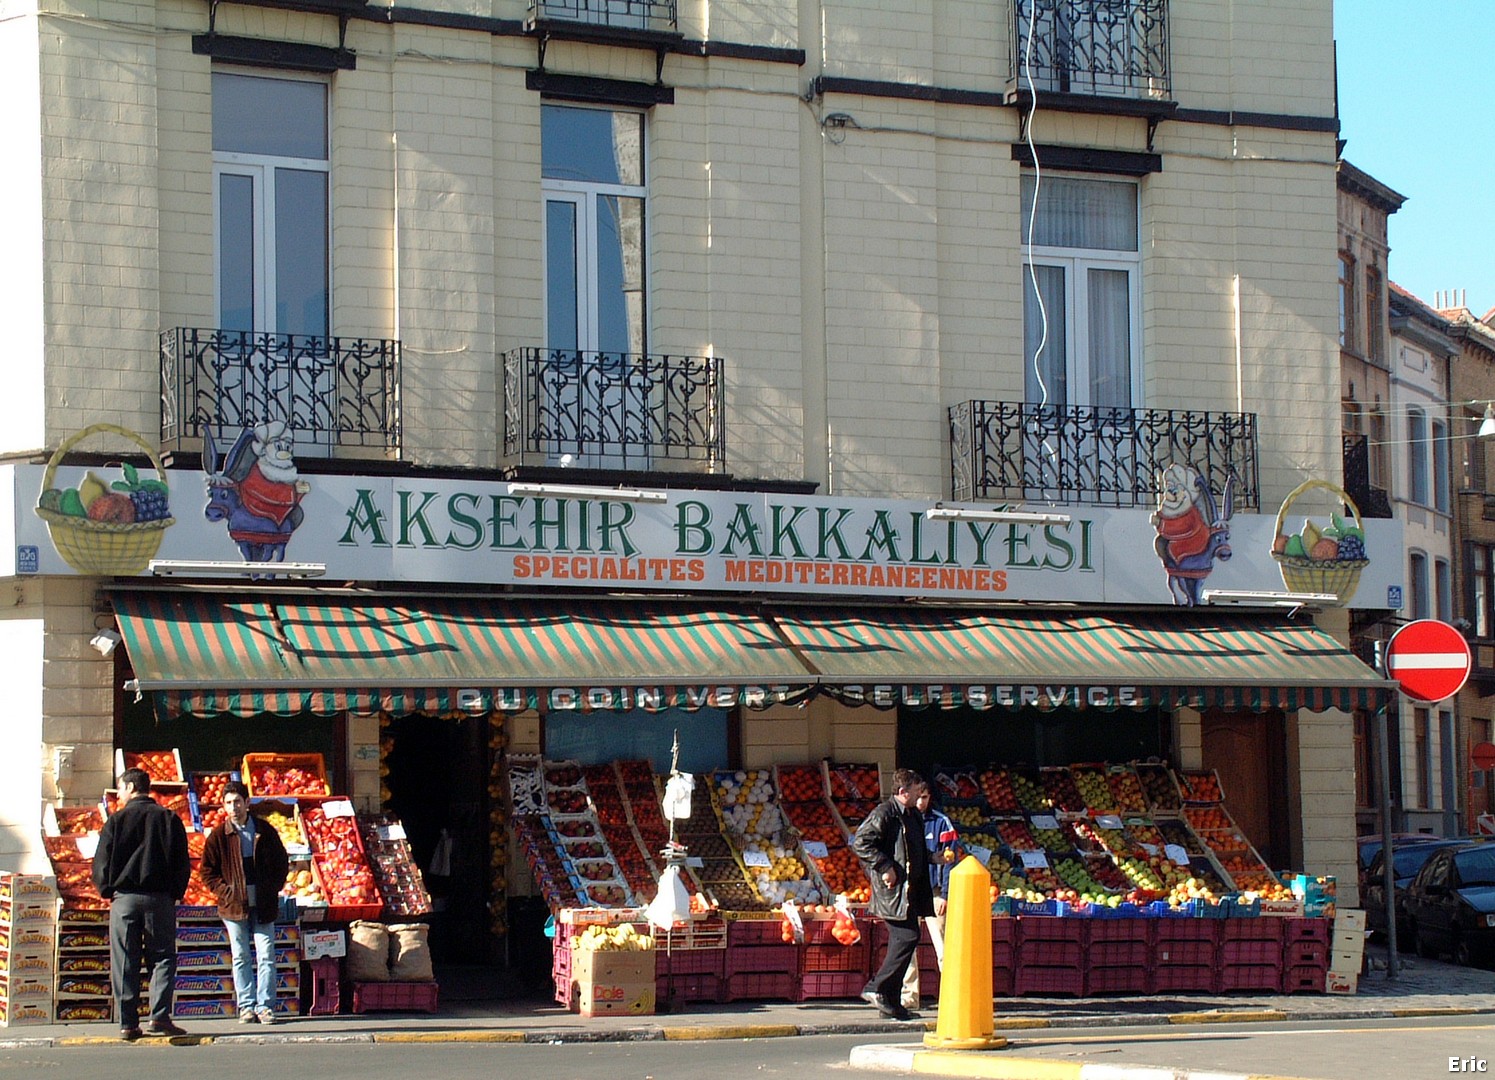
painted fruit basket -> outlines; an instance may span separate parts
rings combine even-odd
[[[69,566],[84,574],[132,575],[142,573],[160,546],[166,529],[175,522],[170,513],[164,467],[158,456],[137,434],[112,424],[95,424],[80,431],[60,445],[47,464],[36,512],[47,524],[54,548]],[[142,479],[133,465],[122,465],[122,479],[111,480],[90,470],[77,488],[55,488],[56,471],[68,453],[88,437],[106,433],[122,437],[144,450],[151,462],[157,477]]]
[[[1344,490],[1324,480],[1312,479],[1299,485],[1284,500],[1277,515],[1272,556],[1278,564],[1284,584],[1290,591],[1332,594],[1342,603],[1347,602],[1356,592],[1362,570],[1368,565],[1362,519],[1357,506]],[[1332,512],[1327,526],[1321,526],[1307,518],[1300,533],[1288,535],[1284,530],[1290,507],[1299,497],[1314,489],[1326,490],[1347,508],[1354,521],[1348,521]]]

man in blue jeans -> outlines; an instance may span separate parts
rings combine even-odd
[[[143,1035],[179,1036],[187,1033],[172,1021],[176,957],[176,906],[186,892],[190,876],[190,863],[185,828],[178,816],[151,798],[151,779],[142,769],[128,769],[118,777],[120,808],[107,819],[100,833],[92,869],[93,880],[101,895],[110,901],[110,940],[111,984],[123,1040],[132,1042]],[[140,1027],[139,986],[142,963],[150,969],[150,1011],[144,1030]]]
[[[222,802],[227,818],[212,830],[205,843],[201,870],[204,883],[213,891],[230,941],[235,989],[240,1023],[273,1024],[276,983],[274,932],[281,890],[288,874],[288,855],[275,829],[256,821],[249,811],[248,789],[240,781],[226,783]]]

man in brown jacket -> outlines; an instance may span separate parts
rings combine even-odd
[[[227,818],[211,831],[205,843],[200,872],[205,884],[214,891],[231,946],[233,975],[240,1023],[273,1024],[276,983],[274,932],[279,896],[288,874],[288,856],[277,832],[250,815],[248,789],[239,781],[229,781],[222,799]]]

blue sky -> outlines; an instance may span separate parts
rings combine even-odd
[[[1495,39],[1495,0],[1334,0],[1341,137],[1347,141],[1343,157],[1408,199],[1390,221],[1390,278],[1431,304],[1437,290],[1466,289],[1468,306],[1478,317],[1495,306],[1495,213],[1490,200],[1495,188],[1495,141],[1491,132],[1491,104],[1495,99],[1486,46]]]

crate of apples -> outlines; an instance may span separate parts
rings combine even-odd
[[[376,916],[383,904],[363,848],[355,818],[351,816],[329,816],[322,807],[307,810],[302,816],[302,822],[312,854],[312,868],[330,907],[350,909],[343,914],[349,918],[363,918]]]

